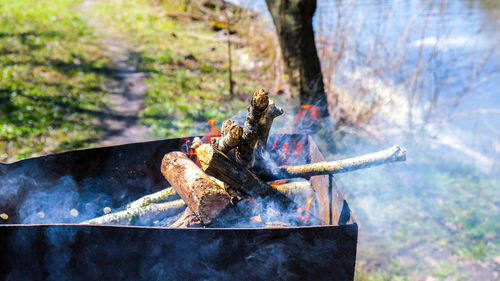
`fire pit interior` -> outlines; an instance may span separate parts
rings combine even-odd
[[[127,226],[83,225],[77,223],[104,214],[105,208],[115,209],[143,196],[168,187],[168,183],[160,172],[162,157],[171,151],[187,151],[187,145],[193,138],[181,138],[73,151],[24,160],[11,164],[1,164],[0,169],[3,196],[0,200],[0,210],[9,217],[0,221],[0,276],[5,279],[29,275],[35,279],[68,276],[82,280],[107,278],[148,279],[224,279],[244,277],[250,279],[276,278],[283,279],[328,279],[353,280],[357,238],[357,226],[340,190],[331,176],[313,176],[310,181],[318,199],[310,211],[323,221],[325,225],[295,227],[221,228],[182,228]],[[271,135],[268,141],[274,145],[272,152],[280,156],[291,152],[295,162],[278,164],[299,164],[322,161],[323,157],[312,139],[306,135]],[[332,202],[330,209],[329,188]]]

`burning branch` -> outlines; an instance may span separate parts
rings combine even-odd
[[[176,191],[171,187],[167,188],[157,192],[140,198],[127,205],[127,209],[133,208],[144,207],[150,205],[150,204],[168,200],[170,198],[169,197],[177,195]]]
[[[265,129],[265,116],[269,103],[268,93],[264,89],[260,89],[253,94],[251,104],[248,109],[247,119],[243,128],[243,132],[242,139],[235,152],[237,162],[242,165],[247,166],[252,162],[254,149],[258,140],[262,135]]]
[[[297,204],[289,198],[261,180],[254,174],[245,167],[239,165],[209,144],[204,144],[197,148],[197,154],[200,161],[202,170],[208,174],[228,184],[241,193],[256,197],[265,198],[275,203],[283,210],[289,210],[297,208]],[[321,223],[319,219],[315,218],[314,223]]]
[[[243,128],[232,120],[227,120],[223,123],[222,128],[221,137],[216,139],[214,144],[221,152],[226,153],[239,144],[243,133]]]
[[[169,216],[179,213],[186,205],[183,200],[179,199],[174,201],[162,203],[155,204],[155,203],[142,207],[129,208],[115,213],[112,213],[96,218],[82,222],[81,224],[95,224],[118,225],[132,225],[136,221],[149,221],[162,218],[162,217]]]
[[[309,164],[293,166],[282,166],[278,168],[278,170],[271,175],[260,175],[263,177],[273,179],[295,178],[299,177],[306,178],[313,176],[348,172],[360,169],[376,166],[387,163],[393,162],[406,161],[406,150],[398,146],[394,146],[385,150],[352,158],[342,160],[327,162],[321,162]]]
[[[283,109],[277,106],[275,103],[274,99],[269,99],[269,103],[267,111],[265,115],[265,123],[263,127],[262,133],[260,137],[260,142],[262,149],[265,149],[267,144],[267,140],[272,126],[273,120],[277,117],[281,116],[283,113]]]

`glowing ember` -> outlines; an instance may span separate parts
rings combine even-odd
[[[300,220],[304,223],[306,223],[308,220],[310,216],[309,211],[311,204],[314,198],[314,194],[313,196],[309,197],[306,203],[306,205],[299,208],[295,211],[299,211],[305,213],[307,213],[308,214],[304,217],[301,215],[299,215],[297,216],[299,220]]]
[[[287,179],[282,179],[270,184],[270,186],[274,188],[275,189],[277,189],[278,186],[286,182],[287,181],[289,180]]]
[[[288,154],[289,150],[288,152],[288,144],[285,142],[283,145],[283,156],[286,158]]]
[[[260,215],[256,215],[258,216],[254,216],[250,218],[250,220],[256,222],[260,222],[258,223],[262,222],[262,219]]]
[[[299,140],[297,144],[295,152],[297,153],[301,153],[300,152],[302,149],[303,145],[301,140]]]

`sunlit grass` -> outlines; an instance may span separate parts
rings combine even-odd
[[[75,7],[81,1],[38,1],[20,0],[12,1],[0,0],[0,7],[0,138],[0,161],[7,161],[41,154],[92,145],[99,136],[99,127],[95,121],[95,115],[103,110],[106,96],[101,87],[106,78],[106,67],[109,61],[100,50],[91,31],[77,14]]]
[[[112,34],[132,44],[140,55],[141,63],[140,68],[148,74],[147,86],[148,90],[145,102],[145,107],[141,113],[142,121],[153,128],[154,135],[164,137],[176,137],[200,133],[196,127],[212,118],[220,121],[229,118],[237,112],[246,108],[245,101],[259,86],[245,74],[245,69],[240,69],[233,74],[236,79],[235,95],[231,96],[229,91],[226,41],[216,39],[215,34],[208,22],[172,19],[162,15],[165,10],[177,7],[170,5],[172,1],[164,1],[162,5],[155,6],[149,1],[112,1],[101,1],[96,8],[101,19],[109,25],[105,33]]]

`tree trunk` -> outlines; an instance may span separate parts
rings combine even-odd
[[[315,43],[312,19],[316,9],[316,0],[266,0],[267,6],[271,14],[277,33],[285,65],[285,71],[289,78],[289,82],[293,99],[300,98],[300,105],[315,105],[321,108],[320,113],[323,118],[328,115],[326,94],[324,88],[323,79],[320,62],[318,57]]]

